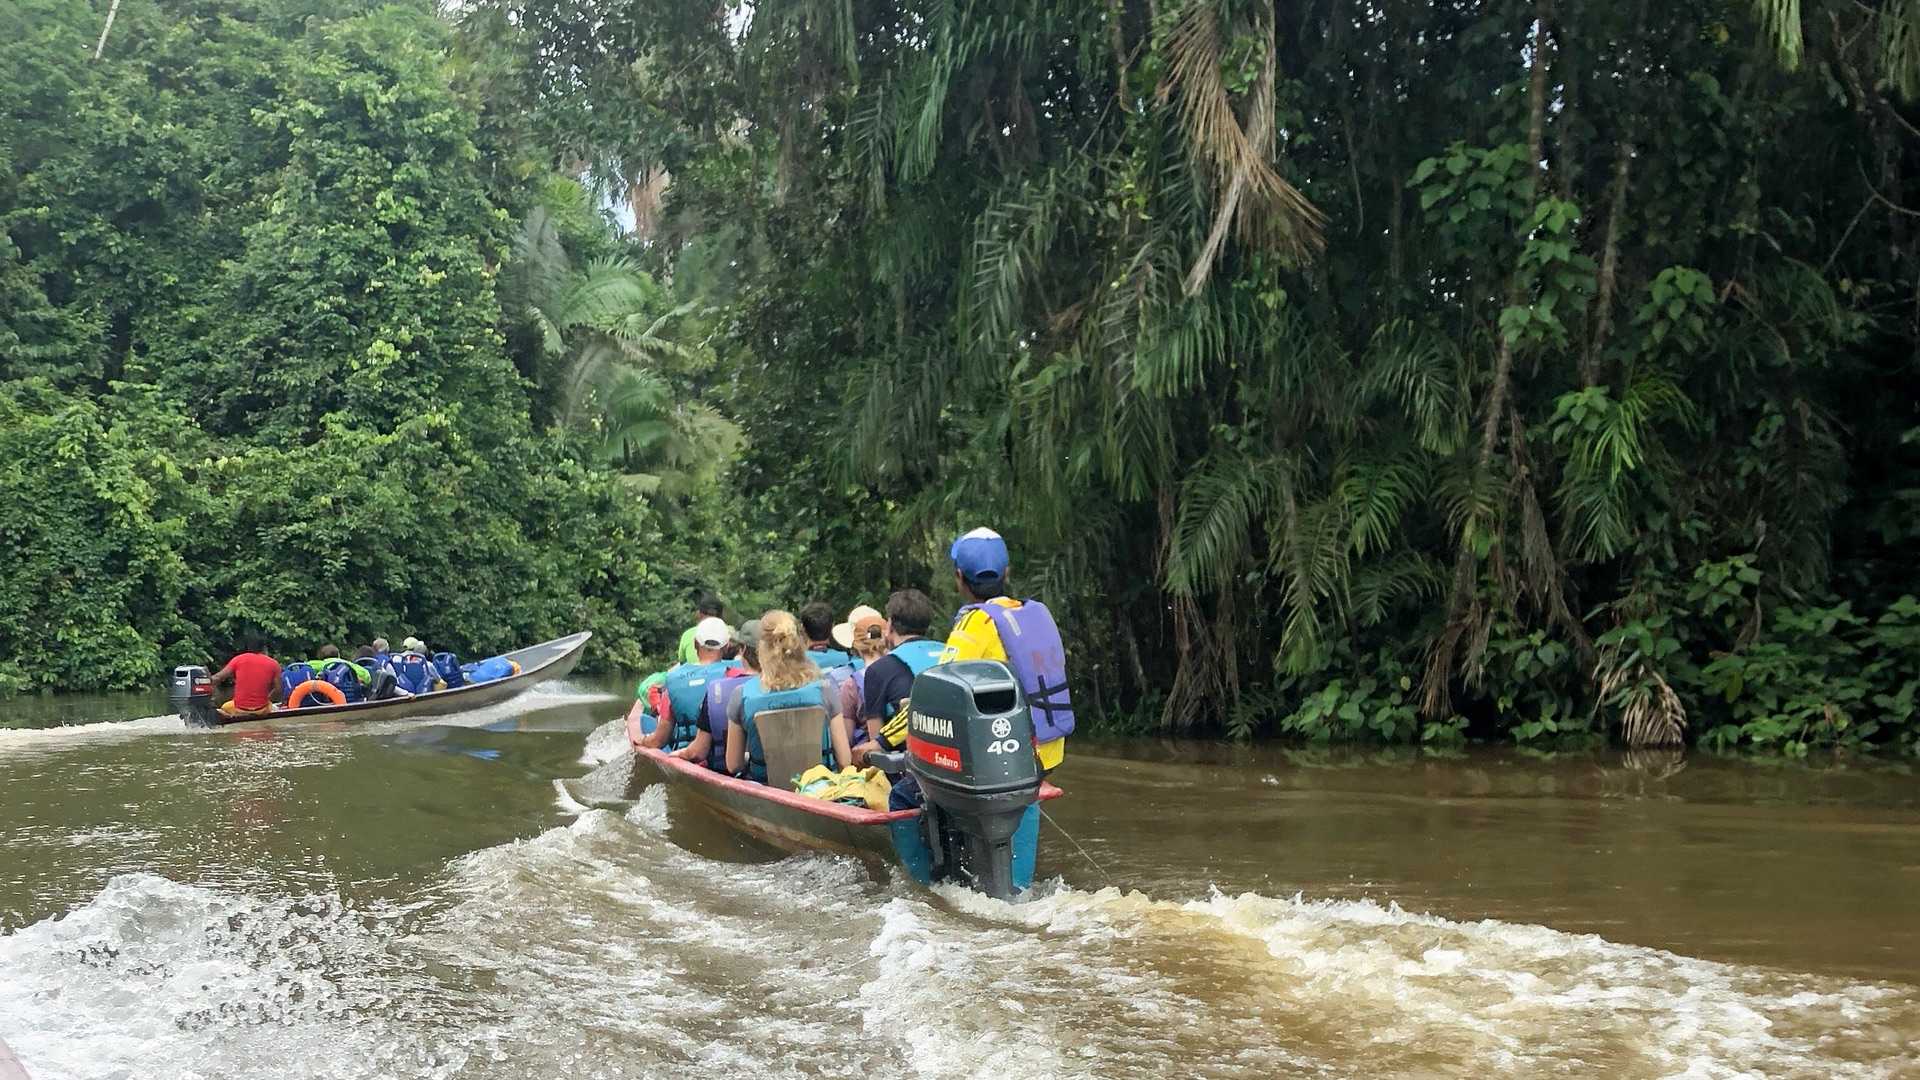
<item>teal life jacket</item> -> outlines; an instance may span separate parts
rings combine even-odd
[[[902,643],[887,654],[896,657],[906,664],[912,674],[916,676],[938,664],[940,655],[945,651],[945,643],[927,638],[919,638]],[[896,704],[889,702],[886,707],[886,715],[890,719],[897,710]]]
[[[816,679],[792,690],[768,691],[763,688],[758,675],[743,684],[739,692],[741,704],[741,723],[746,736],[746,748],[748,760],[748,778],[760,783],[766,783],[768,779],[766,759],[754,719],[759,712],[822,705],[822,685]]]
[[[662,684],[666,692],[672,720],[671,733],[664,749],[671,753],[690,745],[699,730],[699,712],[711,683],[723,677],[730,667],[726,661],[716,660],[708,663],[681,664],[667,672]]]
[[[832,646],[821,649],[808,649],[807,655],[821,671],[825,672],[852,662],[853,658],[851,654]]]

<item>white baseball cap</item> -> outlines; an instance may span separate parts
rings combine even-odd
[[[731,628],[722,620],[716,617],[706,617],[696,624],[694,631],[694,641],[697,646],[714,649],[724,648],[732,639]]]
[[[878,610],[866,605],[861,605],[854,608],[849,614],[847,621],[835,625],[832,629],[832,639],[843,649],[851,648],[857,635],[861,635],[874,624],[884,627],[884,618]]]

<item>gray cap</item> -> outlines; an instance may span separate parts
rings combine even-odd
[[[743,621],[733,635],[734,641],[744,646],[756,648],[760,641],[762,629],[761,620],[757,617]]]

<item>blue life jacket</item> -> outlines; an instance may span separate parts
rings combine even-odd
[[[365,700],[368,677],[365,672],[352,662],[336,658],[320,662],[320,677],[342,692],[344,703],[352,704]]]
[[[706,765],[712,770],[724,773],[728,771],[725,757],[728,723],[728,707],[733,696],[748,682],[757,677],[743,671],[709,682],[704,706],[705,714],[704,726],[712,739]]]
[[[992,619],[1010,667],[1022,685],[1032,716],[1036,743],[1051,742],[1070,735],[1074,729],[1074,713],[1067,686],[1063,645],[1056,625],[1048,609],[1038,601],[1028,599],[1017,608],[995,603],[966,605],[956,619],[973,610],[981,610]]]
[[[303,661],[296,661],[286,665],[282,670],[280,677],[281,698],[283,702],[290,701],[293,691],[302,684],[319,677],[310,663]],[[320,704],[317,700],[314,704]]]
[[[394,674],[399,688],[410,694],[416,695],[432,692],[436,673],[427,658],[414,653],[403,653],[393,657],[389,665]]]
[[[940,655],[945,649],[944,643],[926,638],[920,638],[901,643],[888,653],[904,662],[914,677],[938,664]],[[897,704],[889,701],[886,706],[886,714],[890,719],[897,711]]]
[[[853,656],[847,652],[830,646],[819,650],[809,649],[807,655],[823,673],[831,669],[846,665],[853,661]]]
[[[706,663],[680,664],[668,671],[663,682],[671,716],[671,732],[664,749],[670,752],[679,750],[690,744],[699,731],[699,711],[706,698],[709,685],[723,677],[730,667],[726,661],[716,660]]]
[[[766,783],[768,779],[766,760],[754,719],[759,712],[822,705],[822,685],[817,679],[794,689],[767,692],[756,675],[739,690],[742,706],[742,724],[747,740],[747,755],[749,762],[749,778],[760,783]]]
[[[465,685],[466,681],[464,671],[455,654],[448,652],[441,652],[433,655],[431,661],[436,673],[449,689]]]

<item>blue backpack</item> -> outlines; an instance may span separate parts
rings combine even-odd
[[[431,662],[440,679],[445,682],[447,688],[451,689],[465,685],[466,679],[463,668],[454,653],[448,652],[441,652],[433,655]]]
[[[307,681],[315,680],[318,676],[310,664],[304,661],[298,661],[286,665],[280,674],[281,698],[283,702],[289,700],[294,690]],[[320,700],[303,704],[321,704]]]
[[[364,700],[366,689],[352,664],[345,662],[330,662],[321,669],[321,677],[343,693],[345,703],[356,703]]]
[[[407,693],[415,695],[432,692],[436,674],[428,658],[412,653],[394,655],[389,665],[394,674],[398,687]]]
[[[466,682],[475,684],[493,681],[513,676],[515,672],[513,663],[502,657],[494,657],[467,666],[463,671]]]

